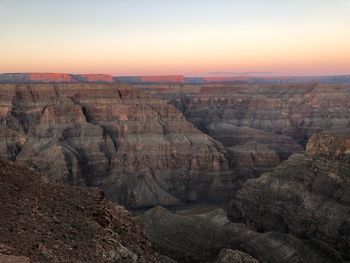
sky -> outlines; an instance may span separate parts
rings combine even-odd
[[[180,74],[189,76],[206,75],[319,75],[350,74],[350,0],[344,0],[169,0],[0,0],[0,72],[49,72],[82,73],[103,73],[115,75],[157,75]]]

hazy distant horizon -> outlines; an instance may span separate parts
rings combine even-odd
[[[276,73],[266,74],[262,73],[248,74],[245,73],[241,74],[236,74],[232,73],[232,74],[227,73],[219,74],[221,73],[214,74],[210,72],[201,74],[190,74],[188,75],[179,73],[177,74],[151,74],[147,75],[143,74],[125,75],[116,74],[98,73],[93,73],[61,72],[52,72],[46,71],[48,72],[42,71],[44,72],[0,72],[0,75],[11,74],[53,74],[62,75],[66,74],[71,75],[103,75],[115,77],[148,77],[157,76],[161,77],[172,76],[181,76],[187,78],[197,78],[195,77],[202,78],[231,78],[229,77],[236,78],[234,77],[241,78],[239,77],[246,78],[289,78],[287,77],[294,78],[301,78],[305,77],[309,78],[316,77],[333,77],[350,76],[350,73],[346,74],[347,73],[341,74],[334,74],[306,75],[308,74],[302,75],[293,74],[289,75],[285,75]]]

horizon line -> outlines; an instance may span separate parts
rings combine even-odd
[[[120,75],[116,74],[100,73],[78,73],[56,72],[0,72],[0,75],[21,74],[41,74],[64,75],[92,75],[109,76],[114,78],[117,77],[173,77],[196,78],[220,78],[224,79],[233,78],[300,78],[333,77],[350,76],[350,71],[349,73],[329,74],[319,74],[321,75],[313,74],[295,74],[297,75],[292,74],[288,75],[289,74],[273,75],[251,75],[243,73],[241,74],[236,74],[232,73],[232,75],[224,74],[225,76],[219,73],[216,76],[213,72],[200,74],[144,74],[146,75],[140,74],[124,74]],[[263,72],[266,73],[268,72]]]

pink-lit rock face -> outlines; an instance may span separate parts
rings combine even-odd
[[[71,82],[76,82],[71,76],[70,74],[58,73],[30,73],[29,76],[29,81],[37,82],[41,82],[45,83],[50,82],[55,82],[59,83],[64,82],[73,83]]]
[[[184,201],[229,200],[238,185],[233,183],[232,176],[224,147],[219,143],[195,128],[176,108],[161,100],[155,99],[124,85],[112,84],[24,84],[22,85],[8,85],[0,90],[1,105],[5,105],[1,116],[0,153],[2,157],[33,163],[38,167],[48,173],[53,181],[82,185],[98,186],[104,190],[108,196],[129,206],[139,207],[158,204],[169,205],[178,204]]]

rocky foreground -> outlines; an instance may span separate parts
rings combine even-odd
[[[198,130],[174,107],[161,100],[155,99],[124,85],[112,84],[17,84],[0,85],[0,155],[11,160],[26,161],[32,166],[45,171],[52,181],[84,186],[97,186],[105,191],[108,197],[130,207],[144,207],[158,204],[173,205],[191,201],[228,201],[237,187],[233,173],[229,168],[229,162],[226,157],[226,150],[221,144]]]
[[[312,136],[307,145],[305,154],[295,154],[271,172],[267,173],[256,179],[251,179],[247,181],[239,192],[230,210],[234,219],[242,221],[260,232],[273,231],[290,234],[303,239],[316,240],[321,244],[335,250],[346,260],[350,260],[350,133],[320,133]]]
[[[104,195],[101,191],[91,188],[67,187],[59,186],[47,182],[43,176],[32,171],[24,166],[7,162],[0,161],[0,200],[1,204],[0,215],[0,262],[20,263],[39,262],[61,263],[79,262],[83,263],[94,262],[146,262],[169,262],[166,258],[158,255],[152,248],[143,233],[133,220],[128,212],[122,207],[105,200]]]

